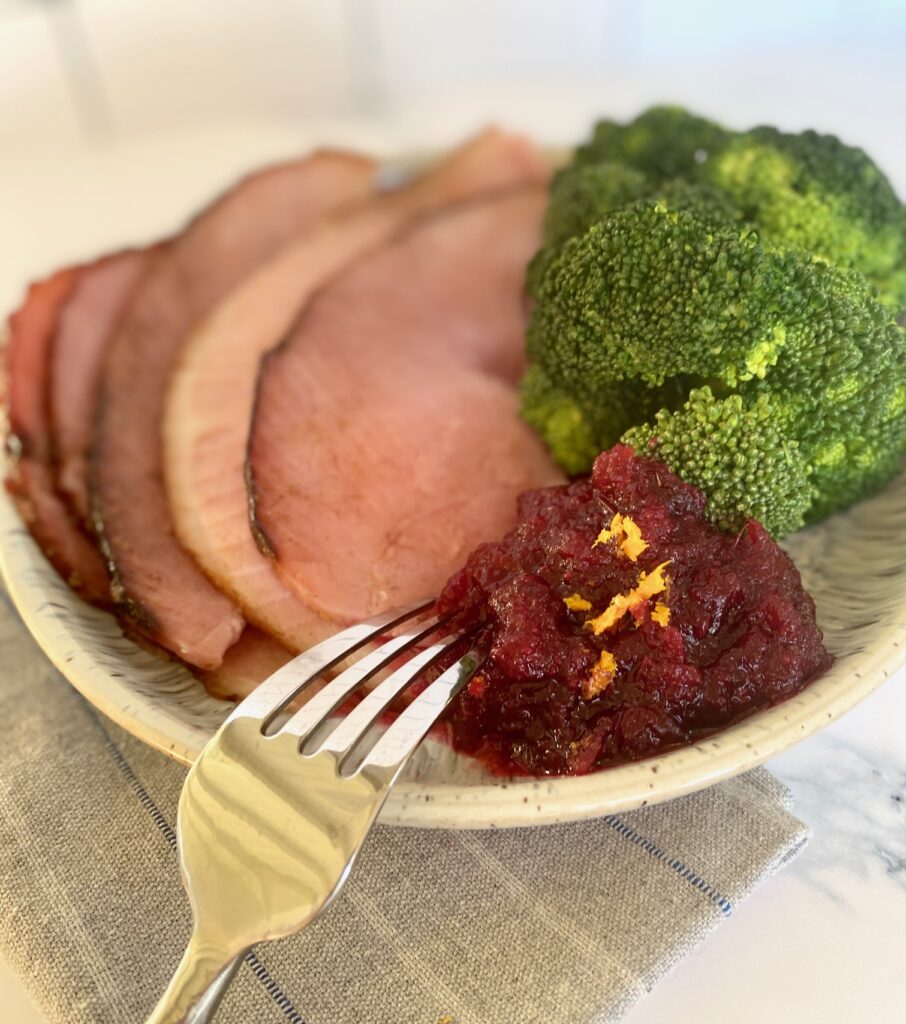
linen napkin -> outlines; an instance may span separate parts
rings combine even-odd
[[[371,834],[345,890],[321,919],[299,936],[259,947],[241,968],[218,1014],[218,1024],[590,1024],[617,1020],[735,908],[758,883],[803,848],[808,831],[789,811],[789,792],[760,768],[709,790],[663,805],[580,824],[494,832],[425,831],[378,826]],[[0,611],[0,950],[53,1024],[140,1024],[152,1008],[178,961],[190,927],[189,908],[179,881],[173,827],[184,770],[99,716],[50,666],[4,599]]]

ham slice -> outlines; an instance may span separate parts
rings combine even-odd
[[[8,443],[12,459],[6,483],[18,506],[23,520],[49,560],[64,579],[85,598],[98,604],[109,601],[108,579],[103,561],[93,542],[79,526],[55,490],[48,403],[50,352],[61,311],[82,278],[92,272],[92,267],[75,267],[65,269],[30,287],[23,305],[10,318],[7,351],[7,401],[10,434]]]
[[[238,640],[228,649],[219,667],[201,673],[201,681],[210,695],[221,700],[240,701],[272,674],[296,655],[269,635],[247,625]]]
[[[90,517],[88,499],[88,459],[98,380],[102,362],[111,333],[138,281],[157,253],[153,250],[132,249],[113,254],[86,268],[79,276],[61,312],[50,348],[49,391],[49,418],[51,442],[57,469],[57,488],[69,502],[79,521],[87,523]]]
[[[536,149],[524,139],[490,129],[454,152],[450,157],[411,183],[371,201],[357,211],[326,220],[273,257],[227,297],[196,330],[181,353],[169,389],[164,420],[165,471],[173,525],[179,539],[213,581],[239,605],[248,621],[274,635],[293,650],[302,650],[335,631],[338,626],[307,606],[281,582],[270,560],[261,555],[250,533],[244,467],[257,366],[261,356],[281,340],[311,293],[351,260],[392,237],[417,216],[491,189],[546,181],[547,168]]]
[[[110,566],[113,595],[125,613],[149,637],[188,662],[206,670],[216,667],[244,627],[239,608],[212,584],[174,536],[164,488],[161,443],[161,417],[167,380],[187,335],[199,320],[251,271],[331,210],[362,199],[371,192],[375,166],[370,160],[342,153],[319,153],[307,159],[267,169],[244,180],[195,219],[167,249],[141,283],[111,339],[101,378],[91,461],[91,500],[93,521]]]
[[[564,481],[534,433],[518,417],[516,386],[524,361],[523,271],[538,244],[546,193],[534,187],[467,203],[420,223],[401,238],[342,273],[310,302],[288,340],[263,359],[250,438],[247,472],[257,535],[287,587],[319,614],[338,620],[356,619],[435,594],[476,545],[505,533],[516,521],[516,495],[527,489]]]

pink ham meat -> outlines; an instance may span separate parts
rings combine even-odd
[[[253,513],[260,542],[270,553],[283,582],[317,613],[338,620],[355,619],[435,594],[476,545],[505,533],[514,523],[519,492],[564,480],[537,438],[518,418],[516,385],[524,360],[524,308],[522,284],[526,263],[537,248],[545,197],[542,189],[523,189],[457,207],[423,222],[400,239],[347,270],[313,298],[287,341],[263,360],[249,446],[248,474]]]
[[[49,414],[51,440],[56,466],[58,491],[67,499],[79,521],[87,523],[89,519],[88,490],[88,459],[98,380],[102,362],[111,333],[138,281],[157,251],[135,249],[114,254],[93,264],[80,274],[61,312],[50,349]]]
[[[108,580],[103,561],[92,540],[84,533],[55,489],[48,410],[50,352],[60,313],[82,277],[92,272],[91,266],[65,269],[30,287],[22,307],[10,317],[7,353],[7,401],[10,434],[8,443],[12,458],[6,486],[16,501],[24,521],[49,560],[65,580],[85,598],[96,603],[109,601]]]
[[[536,149],[524,139],[490,130],[475,138],[415,181],[368,203],[358,211],[330,218],[276,255],[235,290],[201,324],[182,351],[169,390],[164,421],[165,470],[173,523],[178,537],[218,587],[238,603],[248,621],[269,632],[293,650],[303,650],[336,630],[336,625],[308,607],[281,582],[270,560],[261,555],[250,533],[244,466],[257,367],[260,357],[285,335],[298,311],[317,287],[358,255],[387,240],[418,215],[490,189],[546,181],[547,169]]]
[[[161,418],[167,380],[190,329],[251,271],[328,212],[370,194],[375,168],[371,160],[340,153],[321,153],[301,161],[273,167],[246,179],[196,218],[170,246],[139,287],[112,338],[102,374],[91,461],[91,498],[93,521],[111,570],[113,595],[125,613],[150,638],[200,669],[215,668],[243,628],[243,619],[237,606],[211,583],[174,536],[164,488],[161,443]]]
[[[211,696],[223,700],[240,701],[278,669],[288,662],[295,655],[276,640],[250,626],[246,626],[238,640],[229,649],[218,667],[201,673],[202,684]]]

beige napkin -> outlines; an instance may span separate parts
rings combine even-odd
[[[758,883],[803,848],[808,830],[788,812],[789,794],[768,772],[757,770],[701,793],[660,806],[577,825],[495,832],[428,831],[377,827],[342,894],[322,919],[298,937],[259,947],[242,967],[218,1015],[218,1024],[579,1024],[616,1020],[740,904]],[[98,715],[47,663],[8,605],[0,605],[0,721],[0,949],[53,1024],[128,1024],[145,1020],[178,960],[191,924],[179,879],[172,830],[184,771]]]

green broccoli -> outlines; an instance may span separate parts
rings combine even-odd
[[[696,168],[707,162],[711,154],[721,148],[733,134],[719,125],[676,106],[656,106],[646,111],[629,124],[620,124],[606,119],[596,123],[591,141],[578,148],[575,157],[576,164],[594,164],[603,161],[619,161],[646,174],[656,183],[679,176],[689,177]]]
[[[597,454],[614,444],[640,417],[651,418],[662,408],[677,406],[684,401],[689,385],[685,378],[670,380],[660,387],[651,388],[638,381],[627,381],[603,385],[593,395],[587,396],[558,387],[539,364],[531,364],[521,382],[521,412],[524,419],[539,433],[558,463],[567,473],[576,474],[588,469]]]
[[[541,436],[557,463],[569,474],[577,474],[587,470],[599,452],[609,445],[601,443],[601,436],[613,433],[598,421],[598,411],[605,418],[608,410],[606,402],[583,404],[553,384],[539,365],[529,365],[520,387],[521,411],[523,417]]]
[[[604,162],[588,165],[573,164],[557,173],[552,182],[544,223],[543,243],[547,247],[558,247],[570,238],[581,233],[607,213],[648,195],[652,187],[649,177],[639,171],[622,163]]]
[[[906,212],[885,176],[862,150],[844,145],[838,138],[810,131],[790,135],[769,127],[761,127],[727,140],[711,158],[696,170],[696,178],[707,182],[726,193],[747,220],[755,224],[765,238],[782,245],[799,247],[828,262],[860,271],[877,287],[882,300],[898,313],[906,304]]]
[[[589,165],[574,164],[560,172],[554,179],[544,222],[543,246],[529,264],[526,280],[527,289],[531,294],[553,256],[566,241],[583,233],[607,214],[625,207],[645,197],[694,213],[700,219],[716,226],[738,223],[741,218],[728,198],[714,188],[677,178],[657,185],[640,172],[621,164],[602,163]]]
[[[542,253],[555,249],[571,238],[581,234],[607,214],[645,198],[662,201],[676,208],[686,209],[716,225],[737,222],[740,218],[737,210],[729,198],[715,188],[678,178],[656,183],[642,172],[621,163],[604,162],[593,164],[574,164],[558,172],[554,179],[545,216]]]
[[[738,530],[749,517],[757,519],[779,537],[802,527],[813,499],[808,466],[796,441],[785,436],[770,396],[762,395],[747,405],[739,393],[717,400],[708,387],[692,390],[685,405],[674,412],[660,410],[652,422],[628,429],[621,440],[638,451],[666,462],[673,471],[708,495],[708,515],[723,530]]]
[[[891,321],[890,311],[875,300],[874,289],[858,274],[817,262],[811,266],[815,281],[812,299],[814,310],[807,329],[796,331],[767,378],[743,383],[739,391],[750,396],[769,393],[774,399],[779,419],[789,435],[795,436],[810,467],[814,499],[806,519],[814,522],[880,488],[896,473],[906,446],[906,332]]]
[[[906,307],[906,211],[886,177],[861,149],[845,145],[839,138],[810,131],[794,134],[763,126],[739,134],[675,106],[651,107],[627,125],[604,120],[596,125],[591,140],[577,149],[572,166],[560,174],[568,180],[570,173],[581,168],[601,168],[589,178],[560,186],[578,193],[577,217],[563,216],[563,229],[547,235],[546,243],[563,241],[578,218],[587,226],[595,221],[594,198],[599,195],[598,216],[618,207],[613,198],[620,188],[616,181],[633,181],[633,173],[646,176],[650,189],[631,198],[656,197],[657,188],[676,178],[717,188],[736,209],[737,217],[753,225],[764,238],[779,245],[802,248],[827,262],[861,271],[877,289],[882,302],[898,313]],[[551,214],[549,222],[560,224],[560,214]]]
[[[906,444],[906,337],[860,275],[831,266],[799,250],[771,245],[746,226],[717,225],[687,209],[676,209],[662,201],[641,201],[607,215],[551,253],[532,286],[535,303],[528,333],[529,355],[558,395],[556,409],[573,400],[589,430],[584,452],[600,439],[596,428],[617,387],[627,388],[626,406],[636,420],[624,436],[629,443],[651,446],[675,469],[709,493],[715,518],[724,525],[754,513],[776,536],[848,504],[882,485],[895,471]],[[524,416],[545,434],[545,414],[556,405],[535,406],[537,393],[528,388],[523,397]],[[672,397],[650,427],[652,409],[640,398],[661,387]],[[689,389],[707,382],[713,389],[689,393]],[[568,467],[573,471],[580,467],[578,453]]]
[[[795,256],[767,255],[755,234],[744,228],[713,228],[688,210],[674,209],[659,201],[643,201],[608,215],[555,252],[531,287],[535,304],[527,335],[528,355],[545,368],[554,383],[571,389],[596,390],[602,383],[637,378],[651,388],[683,373],[732,383],[765,374],[787,342],[787,332],[811,313],[811,297],[800,289],[785,292],[784,262],[795,263]],[[783,302],[783,314],[775,315],[776,303]]]
[[[588,469],[596,451],[622,438],[659,454],[675,469],[709,493],[714,518],[727,528],[754,514],[777,536],[822,517],[878,489],[896,472],[906,448],[906,337],[890,316],[906,305],[906,212],[883,175],[862,151],[811,131],[792,136],[767,127],[737,134],[676,107],[655,107],[626,125],[600,121],[592,139],[556,177],[546,218],[543,247],[531,264],[527,284],[534,303],[527,341],[532,364],[522,387],[522,411],[570,473]]]
[[[588,166],[572,165],[560,171],[553,179],[544,221],[543,246],[529,264],[526,280],[530,293],[534,281],[540,277],[551,255],[568,239],[583,232],[605,214],[647,195],[651,187],[649,179],[642,173],[622,164],[604,163]]]

